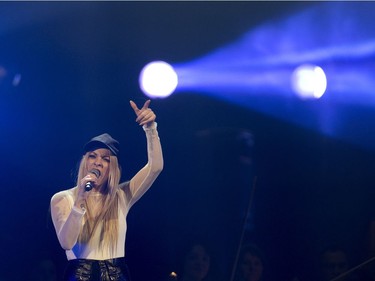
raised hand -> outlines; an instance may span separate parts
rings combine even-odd
[[[142,126],[144,125],[149,126],[155,121],[156,117],[155,113],[149,108],[149,107],[151,100],[147,100],[144,104],[142,108],[140,110],[137,106],[133,101],[130,101],[130,104],[134,111],[137,117],[136,120],[137,123]]]

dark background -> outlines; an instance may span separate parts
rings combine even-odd
[[[310,2],[156,2],[0,2],[0,63],[9,73],[0,83],[1,176],[1,266],[4,280],[34,280],[30,273],[38,261],[47,258],[55,263],[60,274],[65,264],[65,254],[58,244],[49,215],[49,200],[55,192],[74,186],[74,173],[85,142],[95,135],[107,132],[120,141],[122,146],[123,180],[128,179],[146,163],[145,133],[136,125],[134,113],[128,104],[131,98],[140,106],[146,99],[138,85],[138,76],[143,66],[150,61],[160,59],[173,63],[192,60],[236,39],[257,24],[301,10],[316,3]],[[349,249],[353,264],[367,259],[369,225],[374,213],[373,201],[374,151],[321,135],[317,132],[302,128],[257,112],[197,93],[182,92],[165,99],[152,100],[151,106],[157,115],[158,126],[164,152],[165,169],[148,193],[137,203],[129,214],[126,253],[134,281],[163,280],[170,270],[177,249],[183,241],[195,236],[204,237],[212,243],[222,278],[228,281],[243,228],[246,241],[256,242],[268,259],[267,269],[273,279],[290,281],[297,276],[302,281],[311,280],[315,274],[314,262],[320,250],[331,243],[343,244]],[[351,108],[351,116],[361,113],[361,118],[348,121],[348,127],[362,126],[372,128],[374,120],[373,109]],[[19,86],[12,86],[11,79],[17,72],[23,75]],[[243,223],[250,202],[251,216]]]

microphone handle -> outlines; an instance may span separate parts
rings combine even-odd
[[[90,191],[93,187],[93,186],[91,182],[87,182],[85,186],[85,191]]]

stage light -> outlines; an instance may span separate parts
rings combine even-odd
[[[322,68],[318,66],[313,65],[309,65],[305,64],[307,65],[302,65],[296,68],[292,75],[291,81],[292,83],[292,87],[295,92],[300,98],[305,99],[309,99],[313,98],[318,99],[322,97],[325,92],[327,84],[326,76]]]
[[[175,87],[166,94],[158,94],[166,98],[171,92],[199,93],[260,112],[333,137],[339,138],[375,149],[375,133],[370,138],[367,131],[361,132],[366,138],[358,138],[359,133],[352,130],[344,130],[347,120],[343,113],[337,113],[348,109],[355,106],[375,107],[375,81],[374,77],[375,69],[375,29],[370,27],[374,25],[373,20],[375,5],[369,2],[342,1],[336,2],[318,2],[297,13],[261,24],[252,29],[233,42],[225,46],[221,46],[205,55],[190,61],[173,63],[174,74],[176,78]],[[160,71],[156,71],[157,76],[149,78],[155,82],[149,84],[165,83]],[[152,92],[150,86],[143,85],[144,92],[149,96]]]
[[[152,97],[164,98],[169,96],[173,93],[177,86],[178,82],[178,78],[177,74],[171,65],[165,62],[161,61],[155,61],[146,65],[142,70],[140,74],[139,80],[140,88],[147,96]]]

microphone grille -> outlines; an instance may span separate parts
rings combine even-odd
[[[99,170],[97,169],[93,169],[89,171],[91,172],[90,173],[94,174],[97,178],[100,177],[101,174]]]

